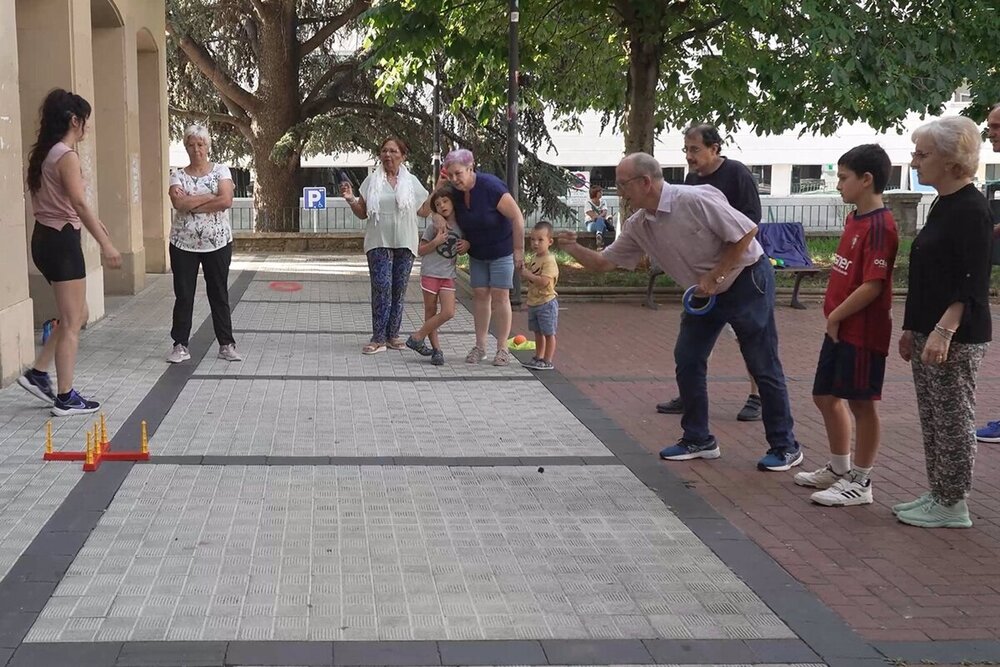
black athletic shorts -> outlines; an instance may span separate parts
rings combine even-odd
[[[842,341],[834,342],[829,336],[825,335],[818,362],[812,395],[831,395],[838,398],[850,400],[880,400],[884,380],[886,355]]]
[[[31,253],[33,262],[49,283],[82,279],[86,277],[86,268],[81,243],[81,231],[68,222],[59,231],[36,221],[31,240]]]

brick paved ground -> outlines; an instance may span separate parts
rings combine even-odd
[[[1000,461],[996,446],[979,446],[974,492],[969,504],[975,524],[971,530],[923,530],[896,523],[890,511],[891,505],[926,490],[921,440],[909,366],[891,354],[882,405],[883,445],[874,475],[875,505],[837,509],[811,505],[808,491],[793,484],[790,473],[760,473],[754,463],[767,450],[760,423],[740,424],[734,418],[748,393],[737,344],[723,333],[709,368],[712,428],[722,447],[723,457],[712,462],[666,463],[651,457],[649,465],[666,465],[868,640],[995,639],[1000,633],[1000,488],[997,483]],[[566,302],[561,309],[556,368],[652,453],[679,437],[679,417],[655,414],[654,403],[676,396],[672,356],[681,308],[673,303],[653,312],[633,304]],[[804,312],[778,307],[781,357],[786,371],[798,438],[805,447],[807,470],[823,465],[828,447],[821,418],[810,397],[812,377],[823,329],[823,316],[817,303]],[[988,353],[979,380],[979,422],[1000,414],[1000,357]],[[516,313],[514,332],[526,331],[526,313]],[[902,304],[896,304],[896,322],[902,319]]]

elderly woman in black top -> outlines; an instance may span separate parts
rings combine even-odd
[[[912,164],[922,184],[934,186],[939,195],[932,205],[925,225],[913,242],[910,253],[908,294],[899,349],[902,359],[911,362],[921,424],[930,492],[913,501],[896,505],[893,509],[900,522],[926,528],[958,528],[971,526],[966,498],[971,489],[975,442],[974,410],[977,372],[991,337],[991,318],[989,306],[990,255],[992,224],[987,202],[971,182],[978,166],[981,138],[977,124],[965,117],[950,117],[934,121],[915,130]]]

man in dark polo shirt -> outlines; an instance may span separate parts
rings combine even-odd
[[[987,136],[994,152],[1000,153],[1000,102],[992,106],[987,118]],[[1000,443],[1000,420],[990,421],[983,427],[977,430],[977,441],[989,443]],[[996,235],[1000,229],[995,225],[1000,224],[1000,216],[997,211],[1000,207],[1000,202],[995,199],[990,199],[989,204],[994,216],[994,245],[1000,243],[1000,238]]]
[[[686,185],[711,185],[723,193],[731,206],[745,215],[755,224],[759,224],[762,216],[761,203],[756,182],[752,174],[744,164],[721,155],[722,139],[718,129],[711,124],[703,123],[689,127],[685,132],[684,151],[689,170],[685,181]],[[761,419],[761,400],[757,385],[748,371],[750,382],[749,393],[745,404],[736,417],[740,421],[757,421]],[[656,405],[657,412],[664,414],[684,414],[684,405],[679,396],[671,400]]]

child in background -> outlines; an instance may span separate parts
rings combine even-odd
[[[529,283],[526,300],[529,309],[528,316],[529,330],[535,332],[536,354],[532,360],[524,364],[527,368],[535,370],[550,370],[554,368],[552,361],[556,347],[556,333],[558,321],[558,303],[555,288],[558,279],[559,271],[555,256],[549,252],[553,239],[553,228],[550,222],[540,221],[534,227],[530,235],[530,241],[534,256],[524,267],[521,277]]]
[[[432,365],[444,365],[444,358],[437,330],[455,315],[456,303],[455,281],[457,255],[467,250],[469,244],[463,240],[455,219],[452,198],[454,190],[450,185],[444,185],[431,194],[432,224],[428,224],[418,247],[418,253],[421,257],[421,283],[425,312],[425,321],[421,328],[407,339],[406,346],[424,356],[430,356]],[[429,336],[431,345],[426,345],[425,338]]]

